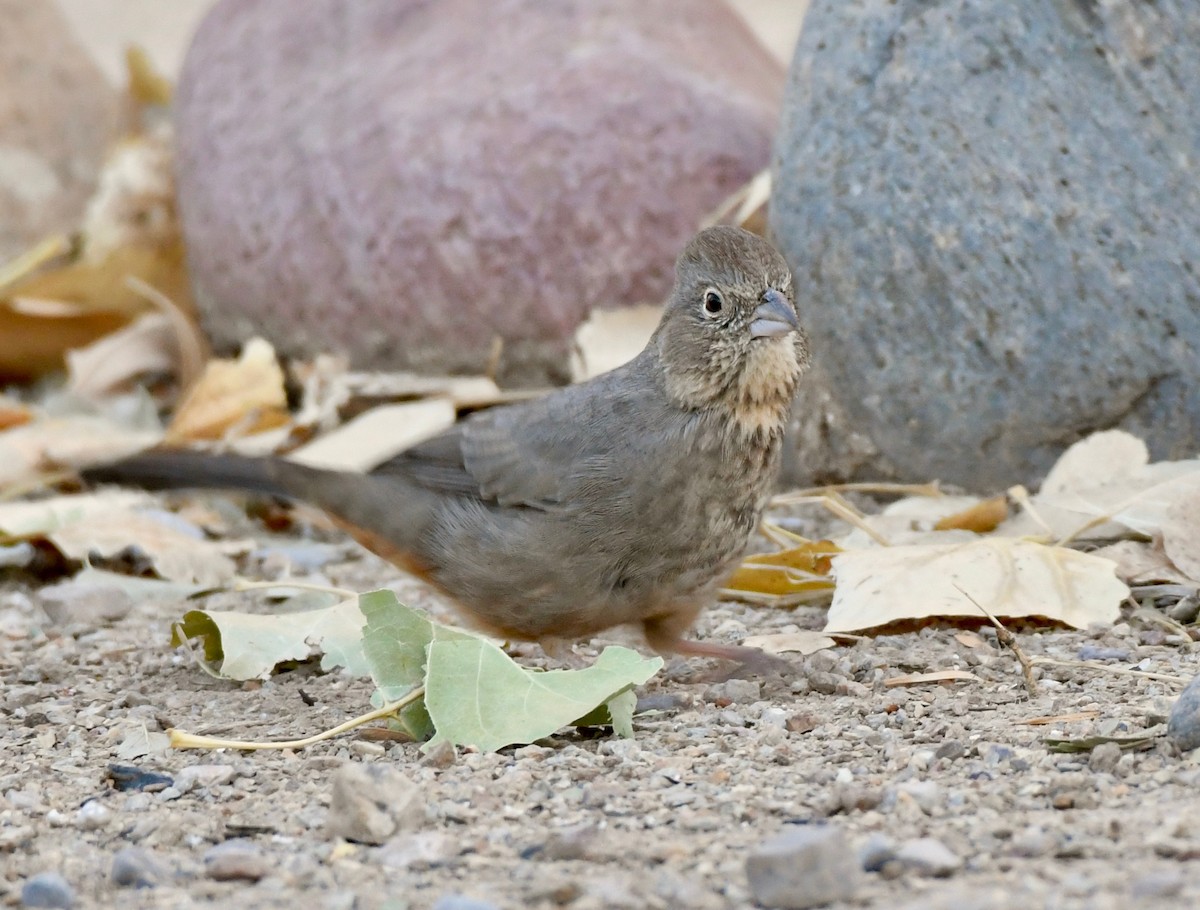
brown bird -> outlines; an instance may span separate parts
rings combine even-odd
[[[231,488],[282,496],[320,506],[365,545],[445,592],[476,626],[511,639],[547,642],[585,637],[620,624],[637,623],[655,650],[747,661],[760,651],[681,638],[743,554],[771,491],[796,382],[808,363],[807,342],[796,318],[791,271],[780,254],[763,239],[735,227],[711,227],[690,241],[677,262],[675,288],[647,348],[628,364],[581,384],[559,389],[539,399],[479,412],[365,474],[316,469],[282,460],[157,450],[82,472],[86,481],[130,484],[146,488]]]

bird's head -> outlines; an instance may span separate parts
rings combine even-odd
[[[723,409],[746,433],[782,431],[799,376],[808,365],[807,338],[797,319],[791,271],[780,253],[765,240],[740,228],[720,226],[703,230],[689,243],[677,261],[675,288],[654,337],[664,371],[668,395],[685,409]]]

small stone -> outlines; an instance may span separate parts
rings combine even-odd
[[[1116,742],[1106,742],[1098,745],[1091,750],[1089,761],[1089,768],[1093,771],[1105,773],[1111,773],[1115,770],[1123,752]]]
[[[1168,723],[1168,736],[1181,751],[1189,751],[1200,746],[1200,676],[1197,676],[1188,684],[1172,707]]]
[[[709,686],[703,696],[705,701],[723,707],[733,704],[751,704],[761,700],[761,685],[758,681],[743,679],[730,679],[723,682]]]
[[[373,856],[374,861],[383,866],[396,869],[427,869],[447,864],[458,855],[459,845],[455,839],[443,831],[435,830],[427,830],[408,834],[402,834],[384,844]]]
[[[203,855],[208,877],[217,881],[248,881],[255,882],[266,876],[270,870],[266,858],[260,848],[244,839],[231,839],[211,848]]]
[[[97,800],[89,800],[76,812],[76,823],[81,829],[90,831],[102,829],[108,825],[112,818],[112,812],[102,803]]]
[[[1078,652],[1078,659],[1096,661],[1126,661],[1131,659],[1131,653],[1128,648],[1112,647],[1105,647],[1096,645],[1086,644],[1081,647]]]
[[[44,872],[33,876],[24,883],[21,890],[21,898],[22,906],[30,908],[69,908],[73,906],[75,897],[72,887],[62,875],[56,872]]]
[[[788,910],[801,910],[853,897],[860,883],[862,874],[843,832],[838,827],[818,825],[792,828],[760,845],[748,857],[746,868],[749,885],[755,900],[764,907]]]
[[[447,894],[439,898],[433,905],[433,910],[498,910],[497,906],[490,902],[459,894]]]
[[[962,757],[966,752],[966,747],[961,741],[955,740],[947,740],[940,745],[935,751],[935,758],[952,761]]]
[[[600,833],[599,829],[594,825],[586,823],[552,831],[537,856],[549,860],[576,860],[587,859],[593,852]]]
[[[236,774],[235,768],[230,765],[218,764],[202,764],[185,767],[176,774],[174,780],[174,788],[182,794],[198,788],[207,789],[230,782]]]
[[[150,851],[139,847],[127,847],[120,850],[114,855],[111,873],[112,882],[119,887],[149,888],[156,885],[165,878],[165,870]]]
[[[891,839],[880,833],[876,832],[871,834],[860,848],[858,854],[860,866],[867,872],[879,872],[885,864],[894,859],[896,855],[895,847]]]
[[[386,750],[383,744],[360,739],[352,741],[349,745],[349,751],[354,755],[365,758],[376,758],[385,755]]]
[[[803,712],[793,714],[787,718],[786,725],[787,730],[791,733],[801,734],[810,732],[815,729],[822,723],[822,719],[815,714]]]
[[[932,877],[948,877],[960,869],[963,861],[938,839],[927,837],[910,840],[901,845],[896,852],[896,859],[905,866]]]
[[[348,762],[340,766],[333,775],[331,799],[326,824],[328,835],[360,843],[380,845],[399,832],[416,830],[425,822],[425,802],[423,790],[389,764],[364,764]]]
[[[844,678],[828,672],[816,671],[809,673],[807,678],[812,690],[818,693],[831,695],[836,694],[840,686],[845,682]]]
[[[911,798],[925,814],[931,814],[942,802],[941,790],[937,784],[932,781],[914,780],[901,783],[897,788],[899,794]]]
[[[1133,880],[1130,885],[1131,896],[1138,899],[1151,899],[1172,898],[1178,896],[1184,887],[1185,881],[1184,875],[1176,870],[1159,870]]]
[[[457,758],[457,754],[453,745],[448,741],[442,740],[430,748],[420,759],[418,763],[423,766],[431,767],[440,770],[444,770],[452,766]]]
[[[1040,826],[1030,826],[1012,836],[1011,845],[1012,853],[1017,856],[1028,858],[1034,858],[1050,854],[1056,850],[1059,845],[1059,839],[1048,832]]]

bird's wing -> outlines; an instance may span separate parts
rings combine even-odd
[[[618,445],[626,427],[622,412],[639,410],[636,400],[653,397],[653,389],[641,380],[640,371],[629,370],[620,380],[612,374],[595,381],[558,390],[540,399],[477,412],[447,432],[411,448],[375,469],[375,473],[399,473],[435,491],[475,497],[504,506],[521,506],[551,510],[570,502],[578,483],[586,482],[590,473],[602,468],[606,453]]]

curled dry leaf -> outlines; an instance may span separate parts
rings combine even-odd
[[[1186,584],[1193,581],[1173,564],[1164,551],[1160,541],[1121,540],[1092,551],[1093,555],[1114,561],[1119,578],[1131,586],[1155,583]]]
[[[935,531],[964,530],[982,534],[994,531],[1008,516],[1008,507],[1006,497],[998,496],[980,501],[965,509],[937,520],[933,527]]]
[[[1200,482],[1182,491],[1176,502],[1167,507],[1163,520],[1158,529],[1162,539],[1163,550],[1172,563],[1191,580],[1200,582]]]
[[[769,654],[794,653],[806,655],[836,646],[836,640],[822,633],[809,630],[800,630],[795,632],[766,634],[750,636],[743,640],[741,644],[747,647],[758,648]]]
[[[135,429],[98,416],[75,415],[55,418],[40,417],[31,422],[0,433],[0,487],[33,481],[44,471],[78,467],[124,456],[154,445],[162,436],[160,431]]]
[[[173,444],[199,440],[217,440],[231,434],[246,435],[285,425],[289,420],[283,374],[270,344],[259,337],[247,342],[238,360],[213,360],[208,363],[200,379],[191,389],[177,410],[166,435],[166,441]]]
[[[150,374],[174,371],[178,355],[174,331],[169,316],[159,313],[147,313],[121,329],[99,339],[86,347],[67,352],[68,386],[71,392],[85,399],[99,399],[131,385],[137,380]]]
[[[745,592],[778,597],[793,597],[811,594],[815,597],[825,597],[834,587],[830,577],[831,557],[842,549],[828,540],[813,541],[796,538],[802,542],[796,546],[772,553],[751,554],[725,583],[725,590],[731,592]]]
[[[570,366],[572,380],[578,382],[591,378],[628,362],[643,349],[661,319],[662,307],[658,305],[637,305],[614,310],[594,310],[576,332]]]
[[[1005,538],[986,538],[960,544],[899,546],[846,552],[833,558],[833,575],[837,583],[824,632],[854,632],[900,622],[952,616],[982,618],[978,603],[996,618],[1041,617],[1082,629],[1095,622],[1114,622],[1129,589],[1115,577],[1113,561],[1064,548]]]
[[[897,676],[884,679],[883,684],[885,688],[891,688],[914,685],[935,684],[958,682],[983,682],[978,676],[968,671],[957,669],[947,670]]]
[[[451,427],[456,420],[456,410],[450,398],[433,398],[424,400],[383,406],[367,411],[338,428],[291,452],[288,459],[314,467],[352,471],[366,471],[389,459],[415,444],[431,437]]]

